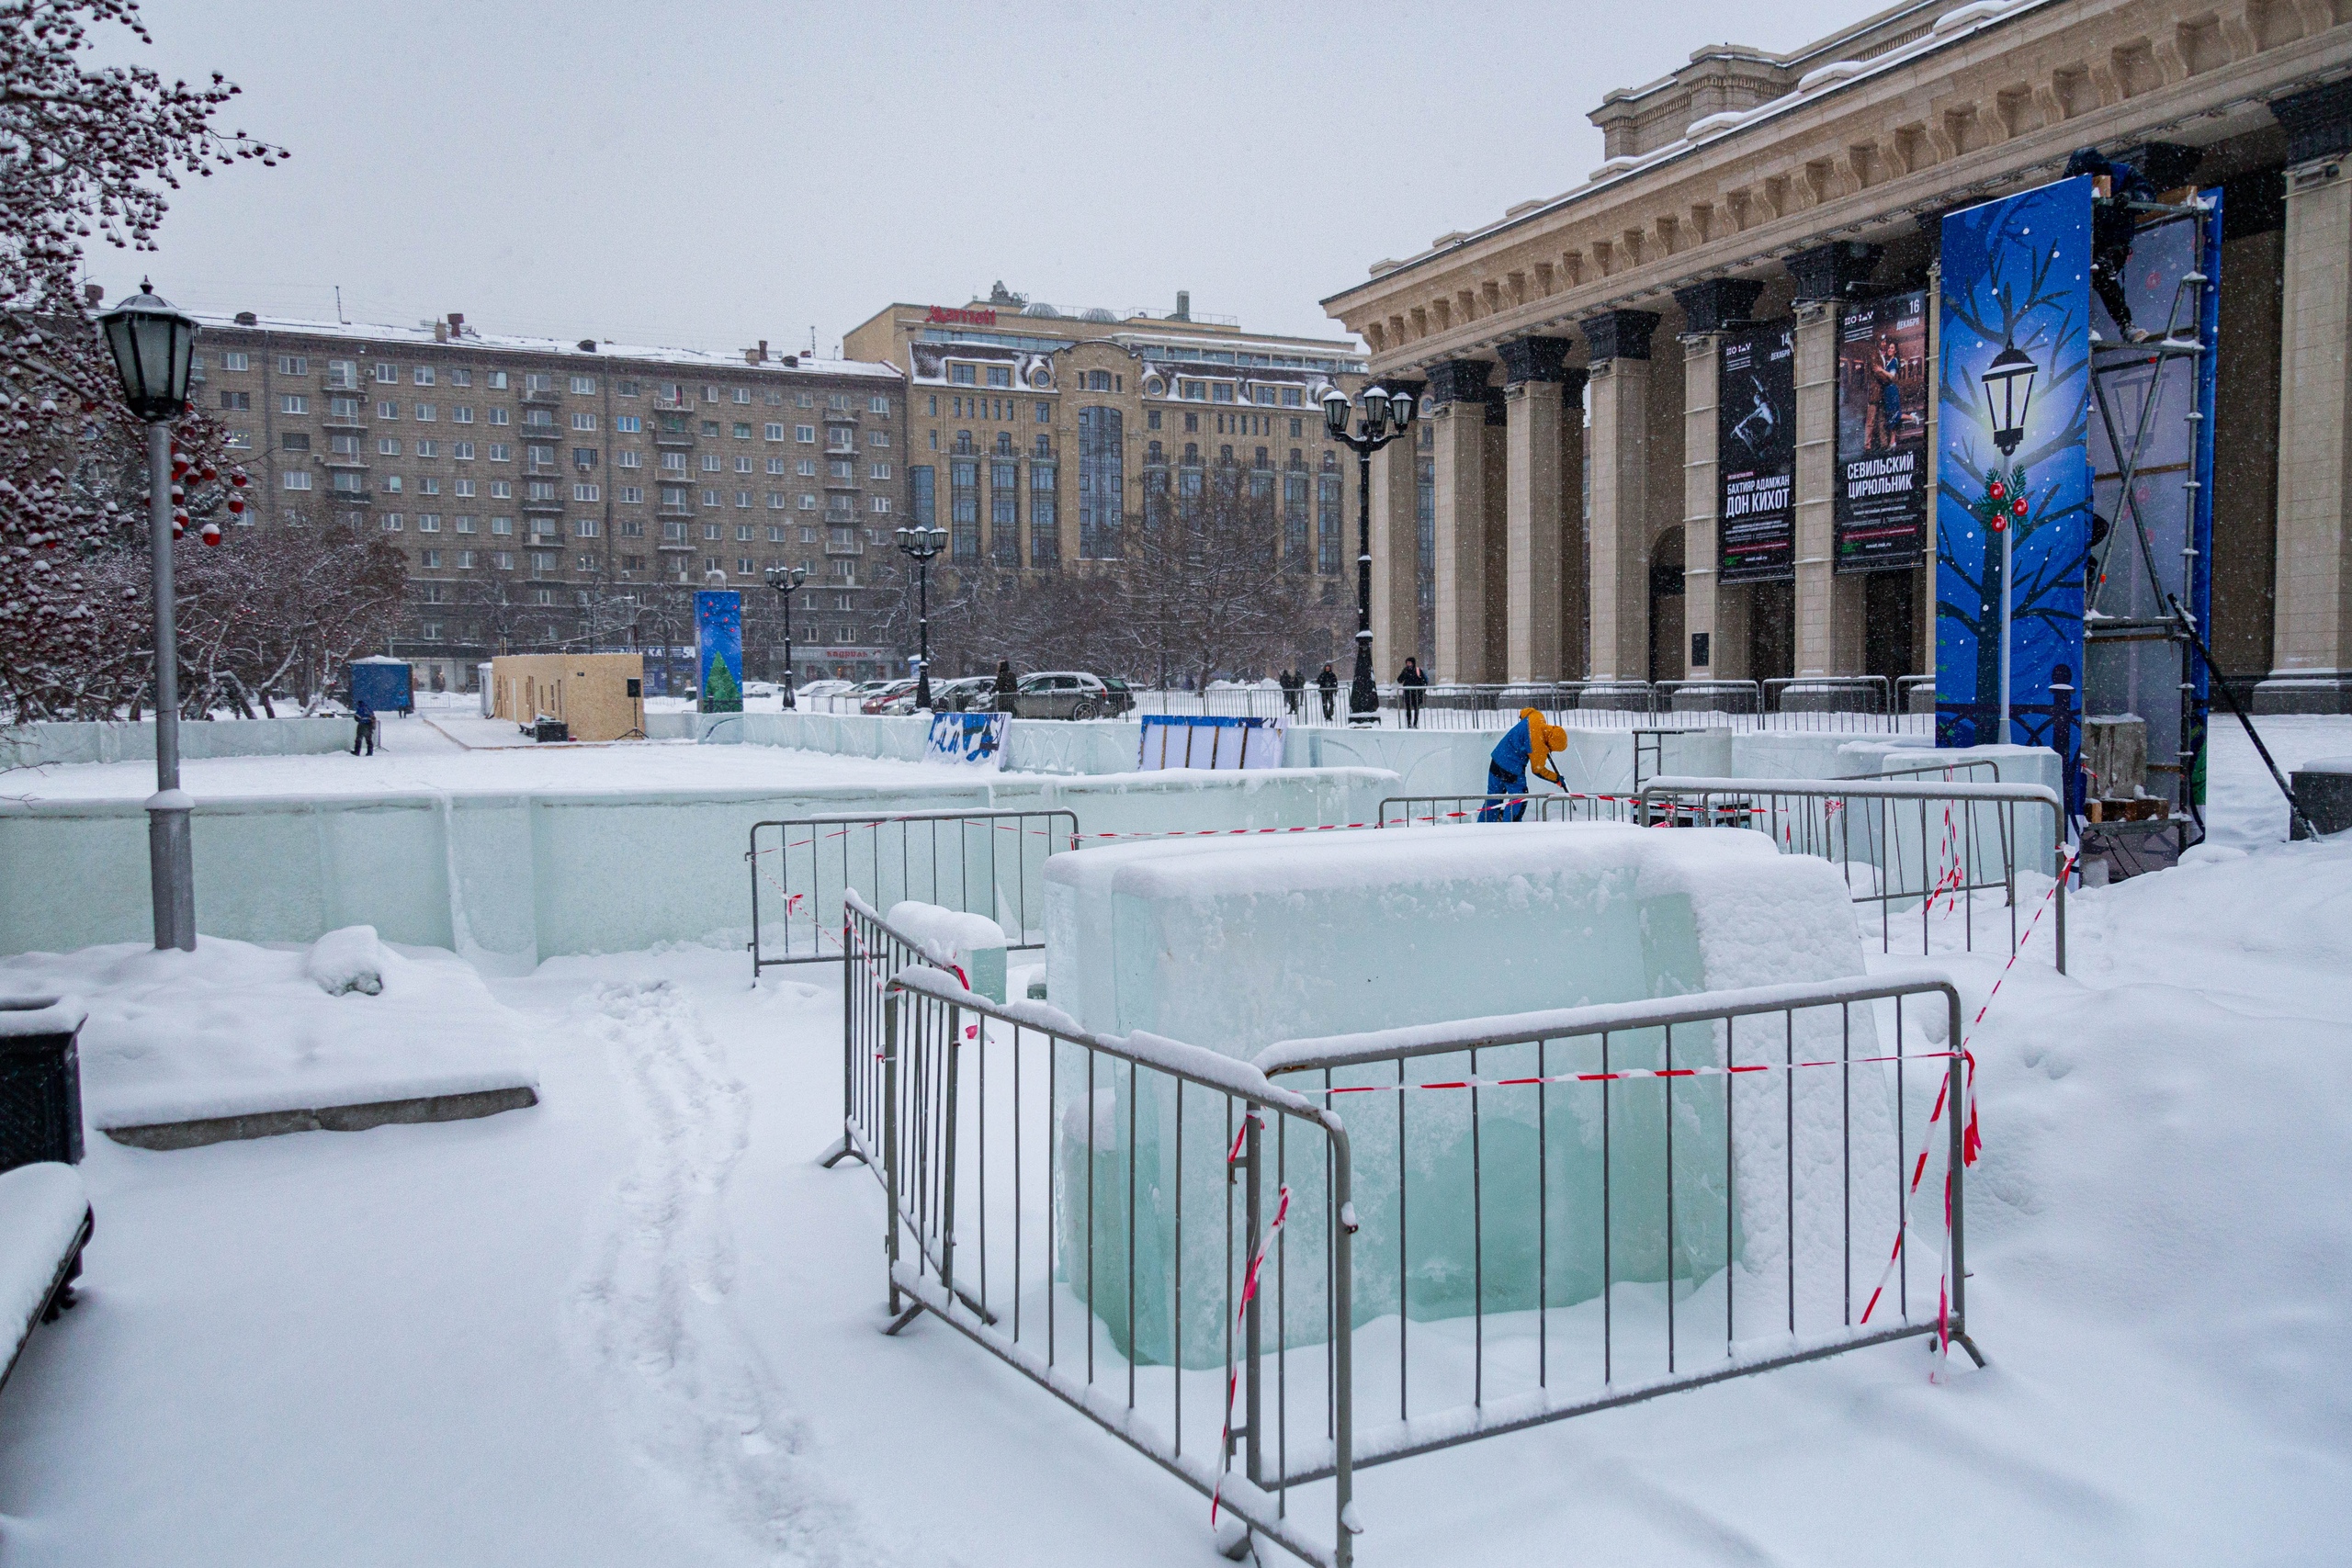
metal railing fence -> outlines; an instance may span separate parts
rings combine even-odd
[[[1430,685],[1413,697],[1408,688],[1380,685],[1379,722],[1383,727],[1443,729],[1506,728],[1524,707],[1536,707],[1555,724],[1584,728],[1655,728],[1663,717],[1681,727],[1719,727],[1740,730],[1926,734],[1932,729],[1932,714],[1906,712],[1915,678],[1906,677],[1899,691],[1883,676],[1751,680],[1604,681]],[[1270,685],[1235,685],[1196,690],[1132,688],[1137,714],[1192,714],[1288,718],[1295,724],[1346,726],[1350,723],[1345,685],[1335,695],[1331,717],[1325,718],[1318,691],[1312,686],[1294,696]]]
[[[1766,833],[1784,852],[1821,856],[1840,869],[1855,904],[1875,907],[1883,952],[1894,952],[1897,914],[1917,913],[1920,955],[1932,953],[1936,916],[1959,917],[1962,949],[1973,953],[1979,897],[1999,894],[2012,955],[2030,926],[2019,901],[2018,874],[2048,845],[2053,886],[2055,965],[2065,972],[2064,817],[2056,793],[2043,785],[1887,776],[1840,780],[1748,779],[1669,776],[1653,778],[1639,787],[1637,819],[1650,826],[1746,826]],[[2048,826],[2020,819],[2019,811],[2049,813]],[[1909,772],[1948,771],[1950,765],[1932,765]]]
[[[1279,1043],[1254,1057],[1270,1080],[1343,1109],[1354,1152],[1356,1409],[1365,1415],[1350,1454],[1355,1470],[1714,1382],[1940,1330],[1976,1357],[1964,1323],[1963,1073],[1959,993],[1946,978],[1925,976],[1812,982]],[[1950,1173],[1948,1234],[1936,1220],[1943,1190],[1928,1179],[1938,1142]],[[1913,1265],[1922,1246],[1944,1263]]]
[[[842,894],[854,884],[884,908],[901,899],[913,899],[989,917],[1002,927],[1012,950],[1041,946],[1043,862],[1052,854],[1078,847],[1079,820],[1070,809],[950,809],[895,814],[838,814],[758,822],[752,827],[746,858],[751,876],[753,980],[768,966],[842,961]]]
[[[1044,1009],[988,1003],[934,967],[894,964],[914,946],[854,899],[845,934],[855,953],[844,981],[871,999],[849,1012],[848,1055],[870,1058],[872,1140],[850,1122],[887,1193],[890,1333],[926,1312],[967,1337],[1263,1535],[1310,1563],[1347,1568],[1353,1552],[1351,1342],[1330,1325],[1351,1318],[1350,1145],[1339,1115],[1266,1079],[1250,1064],[1171,1041],[1095,1037]],[[1306,1529],[1295,1472],[1329,1483],[1332,1527],[1328,1541]]]
[[[931,1314],[1307,1562],[1352,1562],[1355,1472],[1437,1449],[1904,1337],[1943,1335],[1967,1350],[1962,1062],[1958,991],[1941,976],[1845,978],[1279,1043],[1250,1063],[1153,1036],[1098,1037],[1046,1008],[974,997],[853,893],[845,910],[845,1058],[852,1079],[843,1141],[869,1162],[887,1196],[890,1333]],[[1301,1523],[1330,1506],[1329,1540]]]

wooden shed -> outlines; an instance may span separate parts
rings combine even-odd
[[[643,655],[632,653],[514,655],[497,658],[490,663],[494,715],[527,729],[542,717],[560,720],[567,726],[571,740],[603,741],[644,737]]]

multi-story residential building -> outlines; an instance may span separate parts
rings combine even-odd
[[[1928,288],[1938,272],[1943,214],[2060,178],[2075,150],[2096,146],[2171,183],[2222,187],[2211,648],[2219,668],[2263,710],[2352,712],[2352,19],[2341,6],[2191,0],[2061,0],[2030,5],[1898,3],[1785,55],[1733,44],[1708,46],[1650,84],[1610,93],[1589,117],[1605,134],[1606,162],[1570,187],[1447,232],[1328,298],[1327,311],[1370,344],[1372,368],[1390,386],[1426,381],[1435,445],[1434,499],[1374,461],[1375,649],[1395,649],[1415,606],[1379,574],[1435,516],[1436,638],[1420,638],[1441,679],[1887,677],[1934,668],[1934,558],[1847,568],[1835,550],[1833,366],[1842,315],[1872,294]],[[1775,581],[1726,581],[1718,557],[1718,380],[1726,332],[1788,318],[1797,370],[1792,567]]]
[[[398,544],[407,558],[413,612],[396,648],[436,684],[468,687],[475,662],[496,653],[557,647],[674,647],[693,641],[684,591],[717,581],[746,591],[749,666],[775,660],[763,573],[771,565],[806,564],[812,579],[795,604],[798,673],[882,674],[903,658],[883,629],[899,611],[889,531],[904,520],[905,378],[890,366],[771,353],[765,343],[734,355],[481,333],[457,314],[413,328],[267,319],[243,313],[201,319],[196,398],[229,428],[259,494],[248,523],[267,528],[353,519]]]
[[[1302,629],[1298,658],[1340,658],[1354,629],[1355,512],[1351,455],[1327,437],[1318,398],[1334,382],[1352,395],[1364,384],[1363,355],[1352,342],[1246,333],[1231,319],[1195,314],[1181,292],[1174,311],[1084,310],[1072,313],[1008,292],[1001,282],[989,297],[957,306],[894,303],[847,333],[842,352],[860,361],[885,361],[907,375],[907,507],[915,521],[949,529],[945,570],[951,583],[990,571],[1017,585],[1062,570],[1099,570],[1127,554],[1137,527],[1151,527],[1222,476],[1268,504],[1280,531],[1279,570],[1303,579],[1312,603],[1330,610]]]

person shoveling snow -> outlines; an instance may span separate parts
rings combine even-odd
[[[1520,719],[1505,734],[1490,754],[1487,796],[1476,818],[1481,822],[1519,821],[1524,815],[1530,771],[1564,790],[1566,786],[1549,759],[1566,746],[1565,730],[1545,721],[1540,710],[1531,707],[1521,710]]]

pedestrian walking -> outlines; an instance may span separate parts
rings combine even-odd
[[[1532,772],[1565,790],[1565,785],[1549,759],[1566,747],[1565,730],[1547,723],[1539,710],[1532,707],[1521,710],[1521,716],[1490,753],[1487,796],[1477,817],[1478,822],[1517,822],[1522,818],[1527,804],[1527,774]]]
[[[356,726],[352,755],[360,756],[364,744],[367,755],[375,755],[377,737],[377,717],[371,703],[367,697],[358,697],[355,699],[354,711]]]
[[[1010,716],[1015,713],[1018,683],[1008,660],[1001,660],[995,674],[995,711]]]
[[[1336,696],[1340,682],[1332,664],[1327,661],[1314,682],[1319,691],[1323,720],[1329,723],[1334,719]]]
[[[1397,679],[1404,710],[1406,728],[1418,728],[1428,678],[1418,663],[1417,656],[1408,656]]]
[[[1279,677],[1278,683],[1283,693],[1287,716],[1295,717],[1299,716],[1301,696],[1306,682],[1303,675],[1295,671],[1285,669]]]

